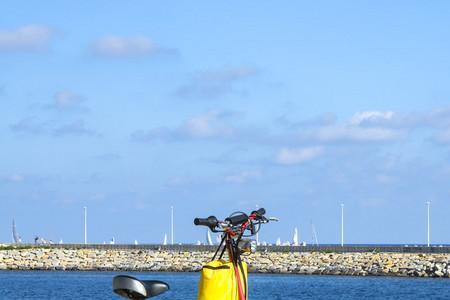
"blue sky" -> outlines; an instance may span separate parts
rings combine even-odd
[[[426,243],[426,201],[432,201],[432,243],[450,243],[448,234],[450,202],[450,4],[445,1],[313,1],[279,1],[275,3],[256,1],[132,1],[92,1],[81,4],[71,1],[5,1],[0,22],[0,202],[0,242],[10,242],[13,217],[24,240],[30,241],[37,235],[68,242],[81,242],[83,238],[83,205],[89,208],[89,241],[100,243],[113,237],[119,242],[160,242],[169,228],[170,204],[175,206],[175,242],[191,242],[204,239],[205,230],[192,226],[193,217],[213,214],[224,217],[234,210],[250,211],[258,204],[282,221],[265,228],[260,238],[269,241],[290,239],[295,226],[299,227],[301,240],[311,241],[311,222],[316,226],[320,243],[340,242],[340,202],[346,203],[346,243]]]

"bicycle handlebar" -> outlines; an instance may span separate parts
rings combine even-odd
[[[258,217],[263,217],[261,216],[265,215],[266,212],[264,208],[261,208],[257,210],[252,212],[252,214],[254,214]]]
[[[195,218],[194,220],[194,224],[198,226],[198,225],[202,226],[206,226],[210,228],[210,229],[214,229],[218,224],[219,223],[218,219],[214,216],[210,216],[207,218]]]
[[[261,208],[253,212],[250,215],[240,212],[225,219],[223,222],[218,220],[215,216],[210,216],[207,218],[194,218],[194,224],[198,226],[206,226],[210,228],[214,232],[220,232],[228,227],[234,227],[246,223],[247,221],[252,222],[252,220],[261,222],[258,224],[266,223],[270,220],[263,216],[267,213],[264,208]],[[219,226],[222,230],[218,230]],[[255,229],[251,229],[252,231]]]
[[[226,222],[234,226],[234,225],[238,225],[243,223],[247,221],[249,218],[247,214],[241,213],[243,214],[240,214],[226,218],[225,221]]]

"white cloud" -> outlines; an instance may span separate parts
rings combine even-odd
[[[19,183],[25,181],[25,176],[21,174],[11,174],[11,175],[4,177],[3,180],[5,182],[15,183]]]
[[[182,128],[182,131],[185,131],[190,137],[195,138],[204,138],[222,136],[229,136],[233,134],[233,129],[220,122],[221,114],[217,112],[208,112],[208,113],[194,117],[186,121]]]
[[[13,132],[20,134],[35,135],[39,135],[43,134],[46,135],[51,134],[56,137],[63,136],[84,136],[101,137],[101,134],[91,129],[86,126],[84,120],[80,119],[72,122],[61,125],[54,121],[43,122],[33,117],[29,117],[21,120],[16,123],[11,125],[10,127]]]
[[[276,161],[281,164],[288,165],[298,164],[310,160],[323,154],[324,152],[324,148],[320,146],[314,146],[316,147],[294,148],[284,148],[279,151],[276,158]]]
[[[379,174],[375,176],[377,182],[381,184],[391,184],[395,182],[396,180],[397,179],[393,176],[384,174]]]
[[[0,51],[12,51],[16,50],[27,51],[31,51],[40,50],[46,48],[49,44],[53,35],[53,31],[49,27],[41,25],[27,25],[13,30],[7,31],[0,31]]]
[[[86,107],[82,106],[82,101],[83,103],[85,99],[81,96],[73,92],[68,90],[58,92],[54,95],[54,99],[53,103],[48,106],[49,108],[54,109],[60,111],[87,111]]]
[[[197,73],[188,83],[178,88],[175,92],[176,96],[184,98],[203,98],[216,99],[229,94],[242,94],[243,92],[236,89],[236,83],[247,78],[249,78],[258,74],[258,70],[254,67],[250,66],[237,66],[239,67],[216,69]]]
[[[17,133],[24,134],[33,134],[33,135],[45,133],[46,132],[48,128],[48,124],[37,119],[33,117],[28,117],[18,121],[17,123],[13,124],[10,126],[11,130]]]
[[[329,126],[327,127],[323,127],[318,129],[313,135],[317,140],[324,142],[352,141],[356,142],[377,141],[383,141],[397,139],[403,135],[401,131],[393,129],[380,127],[369,127],[337,126]]]
[[[439,133],[435,136],[435,141],[437,141],[439,143],[445,144],[450,143],[450,128]]]
[[[224,120],[228,114],[223,112],[213,111],[195,116],[187,120],[177,128],[168,128],[166,127],[154,128],[148,131],[137,131],[132,134],[132,138],[141,141],[152,141],[157,140],[172,141],[219,138],[230,138],[235,134],[234,129],[225,123]]]
[[[109,36],[98,39],[94,44],[93,49],[94,53],[99,56],[106,57],[114,58],[135,57],[142,57],[154,55],[160,53],[165,53],[172,54],[176,52],[175,50],[171,49],[162,48],[158,46],[149,38],[145,36],[124,37],[116,36]]]
[[[243,171],[243,172],[236,174],[226,176],[225,179],[226,182],[241,184],[246,182],[249,180],[257,178],[261,176],[261,172],[259,171]]]
[[[101,135],[95,131],[91,129],[86,126],[84,121],[82,120],[76,120],[72,122],[56,128],[54,128],[53,133],[54,136],[85,136],[100,137]]]
[[[374,123],[382,121],[387,121],[392,120],[394,116],[394,112],[390,111],[383,112],[381,111],[365,111],[363,112],[358,112],[354,114],[350,121],[351,126],[352,125],[362,125],[366,123]]]

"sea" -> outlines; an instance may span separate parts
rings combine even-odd
[[[345,276],[293,275],[249,274],[249,299],[274,299],[279,300],[302,299],[440,299],[450,299],[450,279],[405,278],[395,277],[359,277]],[[121,299],[112,292],[112,278],[120,273],[112,272],[74,272],[5,271],[0,273],[0,299]],[[153,279],[166,281],[170,286],[170,290],[166,293],[153,299],[181,300],[196,299],[199,273],[123,273],[119,274],[126,274],[143,279]]]

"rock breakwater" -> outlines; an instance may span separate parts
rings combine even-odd
[[[450,254],[424,253],[336,253],[311,252],[259,252],[243,258],[249,265],[249,272],[266,273],[337,275],[372,276],[399,276],[422,277],[443,277],[450,278]],[[12,249],[0,251],[0,270],[48,270],[125,271],[161,271],[192,272],[199,271],[204,263],[211,259],[213,252],[209,251],[186,251],[135,249],[72,249],[50,248],[28,248],[26,249]]]

